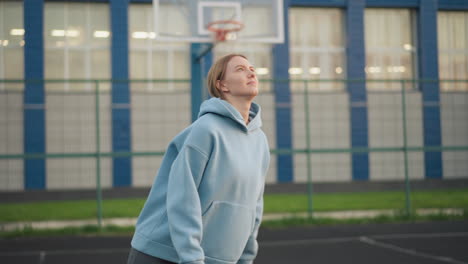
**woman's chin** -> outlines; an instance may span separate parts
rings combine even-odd
[[[252,94],[258,95],[259,91],[258,87],[256,85],[255,87],[251,87],[251,90],[250,90]]]
[[[253,98],[258,95],[259,92],[258,89],[254,89],[250,91],[251,92],[246,95],[249,96]]]
[[[252,99],[255,97],[259,94],[259,89],[258,91],[257,87],[249,87],[249,88],[242,91],[240,91],[236,93],[232,93],[231,96],[241,98]]]

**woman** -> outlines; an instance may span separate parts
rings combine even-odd
[[[199,117],[195,122],[175,137],[169,145],[155,181],[137,223],[127,264],[156,263],[217,264],[252,263],[257,253],[258,247],[256,239],[262,215],[264,182],[269,164],[269,149],[266,137],[261,128],[260,107],[252,101],[258,93],[258,81],[253,67],[243,55],[232,54],[219,59],[208,72],[209,91],[212,97],[201,105]]]

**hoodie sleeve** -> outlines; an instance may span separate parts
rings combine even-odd
[[[258,250],[258,246],[257,237],[260,225],[262,220],[263,210],[263,196],[264,188],[263,186],[260,196],[257,201],[256,208],[256,214],[254,227],[252,232],[245,247],[241,256],[237,264],[252,264],[257,254]]]
[[[207,155],[199,150],[195,147],[188,145],[184,145],[177,156],[172,165],[169,177],[167,195],[167,210],[170,234],[174,246],[179,256],[179,263],[188,264],[204,264],[204,253],[200,244],[202,237],[202,216],[200,200],[197,190],[201,180],[208,159]]]

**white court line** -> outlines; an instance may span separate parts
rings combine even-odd
[[[91,254],[100,253],[104,254],[109,253],[116,253],[120,252],[124,253],[130,251],[130,247],[126,248],[119,248],[99,249],[95,249],[73,250],[45,250],[29,251],[7,252],[0,252],[0,257],[7,256],[30,256],[39,255],[42,259],[46,255],[53,255],[76,254]]]
[[[454,237],[461,237],[468,236],[468,232],[448,232],[444,233],[433,233],[425,234],[427,233],[419,234],[399,234],[379,235],[368,236],[366,237],[371,237],[377,239],[387,239],[402,238],[406,239],[407,238],[433,238]]]
[[[39,256],[39,264],[43,264],[45,260],[46,252],[44,251],[40,251]]]
[[[298,245],[309,244],[320,244],[337,243],[341,243],[354,241],[358,240],[358,237],[344,237],[340,238],[336,238],[314,239],[308,239],[286,240],[266,241],[262,242],[260,241],[259,243],[261,247],[265,247],[284,246]]]
[[[316,244],[325,244],[342,243],[355,241],[359,241],[377,246],[381,244],[386,246],[387,244],[375,241],[371,238],[380,239],[384,239],[401,238],[405,239],[416,238],[429,238],[452,237],[461,237],[468,236],[468,232],[452,232],[450,233],[415,234],[399,234],[379,235],[361,236],[347,237],[333,238],[311,239],[290,240],[270,241],[259,241],[261,247],[289,246],[293,245]],[[122,252],[121,253],[129,252],[130,248],[111,248],[107,249],[96,249],[62,250],[43,250],[29,251],[7,252],[0,252],[0,257],[5,256],[30,256],[39,255],[42,259],[46,255],[80,254],[88,254],[101,253],[101,254]],[[444,257],[440,257],[422,253],[418,253],[418,254],[430,256],[433,258],[447,262],[457,264],[468,264],[468,263],[459,261]],[[406,253],[410,252],[415,253],[415,251],[399,248]],[[398,247],[391,245],[390,246],[398,248]]]
[[[360,237],[359,241],[370,245],[387,249],[403,253],[414,256],[440,261],[448,263],[459,264],[468,264],[467,262],[464,262],[453,259],[449,257],[433,255],[413,250],[400,247],[390,244],[376,241],[368,237],[362,236],[364,237]]]
[[[330,238],[320,239],[306,239],[290,240],[270,241],[258,242],[263,246],[269,247],[272,246],[300,245],[303,244],[318,244],[339,243],[355,241],[359,241],[360,237],[353,237]],[[378,235],[370,235],[365,237],[371,237],[377,239],[388,239],[401,238],[405,239],[414,238],[429,238],[452,237],[461,237],[468,236],[468,232],[451,232],[447,233],[443,233],[421,234],[400,234]]]

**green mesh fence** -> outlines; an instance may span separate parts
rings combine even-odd
[[[273,157],[267,182],[274,183],[277,175],[275,155],[290,154],[294,156],[294,182],[308,183],[308,211],[311,216],[314,212],[313,193],[313,183],[327,181],[352,181],[351,157],[353,153],[368,153],[371,180],[405,180],[405,201],[402,207],[408,214],[412,211],[410,181],[414,179],[424,179],[424,152],[443,152],[443,178],[467,177],[468,151],[468,81],[438,81],[441,88],[439,107],[440,111],[442,142],[441,146],[424,146],[423,110],[425,104],[419,89],[421,83],[435,81],[405,80],[263,80],[260,94],[256,100],[262,107],[264,130],[268,137]],[[64,189],[95,188],[99,225],[102,218],[102,201],[101,188],[112,188],[112,157],[133,157],[133,186],[151,186],[168,142],[179,132],[190,124],[190,80],[45,80],[46,147],[47,152],[43,154],[23,154],[23,92],[24,80],[0,80],[0,137],[2,141],[0,148],[0,159],[2,179],[5,190],[22,190],[23,167],[22,162],[26,159],[47,159],[47,189]],[[112,82],[129,82],[131,95],[132,152],[112,152],[111,144],[111,92]],[[368,127],[368,148],[351,148],[350,110],[353,106],[345,87],[351,82],[361,85],[372,84],[368,90],[366,104],[358,106],[367,109]],[[280,149],[276,147],[276,107],[285,107],[276,103],[273,88],[275,84],[289,83],[291,88],[291,116],[293,149]],[[452,83],[457,89],[450,89]]]

